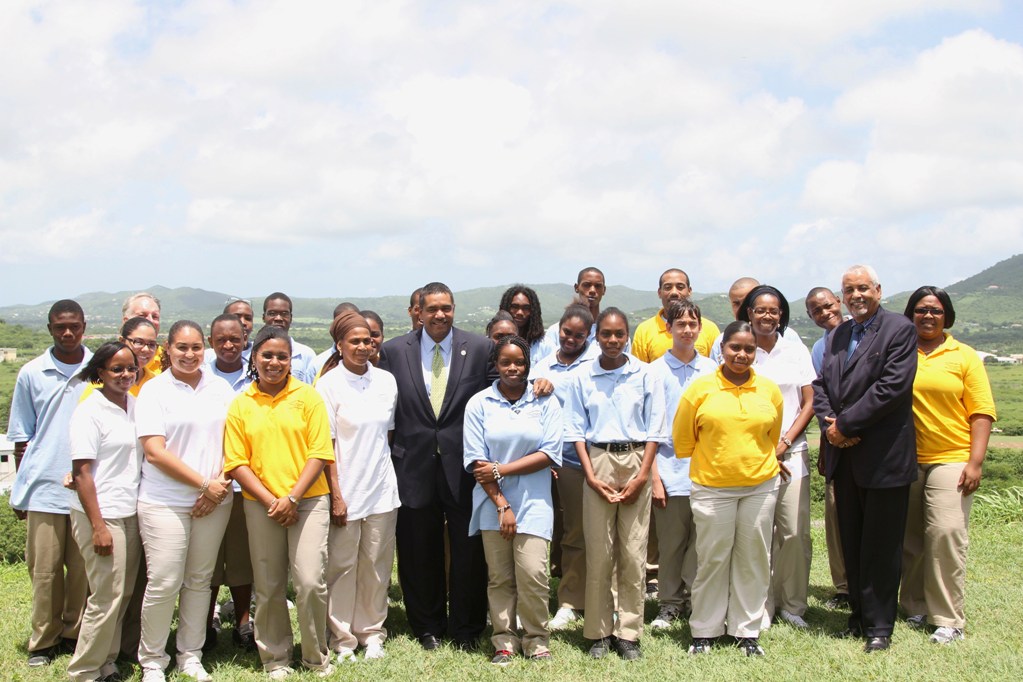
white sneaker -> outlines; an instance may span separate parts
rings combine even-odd
[[[273,669],[274,670],[269,671],[268,676],[271,680],[282,680],[292,675],[295,671],[291,668],[286,666]]]
[[[332,675],[336,671],[333,665],[328,663],[326,666],[315,671],[316,676],[319,678],[326,678]]]
[[[375,642],[371,642],[365,647],[364,660],[371,660],[385,658],[386,654],[385,650],[382,644]]]
[[[356,662],[356,655],[354,650],[347,648],[342,648],[336,651],[337,663],[342,664]]]
[[[142,682],[166,682],[165,674],[163,670],[158,668],[143,668]]]
[[[212,682],[213,678],[204,668],[199,660],[195,659],[191,659],[177,670],[182,675],[193,678],[197,682]]]
[[[926,626],[926,614],[920,614],[916,615],[910,616],[906,618],[906,624],[913,629],[924,629]]]
[[[580,616],[574,609],[567,607],[560,607],[554,616],[549,622],[548,627],[551,630],[556,630],[564,628],[570,623],[579,620]]]
[[[780,610],[779,613],[780,618],[794,627],[801,629],[808,629],[808,624],[803,617],[784,610]]]
[[[938,644],[950,644],[958,640],[963,640],[965,636],[962,630],[958,628],[947,627],[943,626],[937,628],[930,638],[930,642]]]

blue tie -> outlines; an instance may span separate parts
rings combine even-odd
[[[865,330],[865,326],[859,323],[853,325],[850,343],[848,348],[847,359],[852,357],[864,334]]]

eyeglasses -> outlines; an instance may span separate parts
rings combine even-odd
[[[127,338],[126,341],[137,350],[146,349],[153,351],[157,350],[158,344],[157,340],[149,341],[137,338]]]
[[[105,368],[105,372],[106,371],[114,375],[129,374],[137,374],[139,369],[137,366],[115,366]]]
[[[769,315],[775,317],[780,317],[781,313],[780,309],[774,308],[768,308],[758,307],[753,309],[753,313],[758,316],[764,316]]]
[[[924,315],[930,314],[935,317],[939,317],[944,315],[944,310],[939,308],[927,307],[918,307],[913,310],[914,314],[921,316],[926,316]]]

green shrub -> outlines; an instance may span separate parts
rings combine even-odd
[[[17,518],[9,505],[9,495],[5,492],[0,494],[0,560],[7,563],[24,561],[25,556],[26,526],[25,522]]]
[[[1016,487],[982,493],[975,493],[976,498],[971,511],[971,523],[975,523],[991,525],[1000,525],[1015,522],[1023,521],[1023,487]]]

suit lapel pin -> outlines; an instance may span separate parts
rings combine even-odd
[[[462,349],[464,350],[461,350],[461,354],[462,356],[466,356],[466,350]]]

